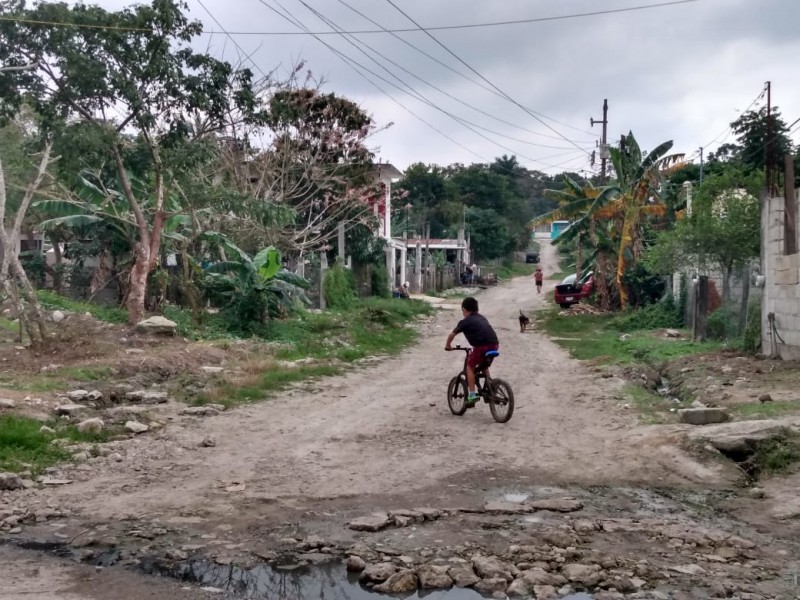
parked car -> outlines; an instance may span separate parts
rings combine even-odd
[[[539,263],[540,260],[538,252],[532,252],[532,251],[526,253],[526,263],[533,264]]]
[[[592,293],[593,287],[593,272],[588,272],[576,283],[577,278],[575,274],[570,275],[564,278],[561,283],[556,286],[554,292],[554,300],[561,308],[568,309],[571,305],[579,303],[581,299],[588,297]]]

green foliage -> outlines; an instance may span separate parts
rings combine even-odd
[[[391,290],[389,286],[389,276],[388,271],[385,265],[381,264],[372,267],[371,272],[371,295],[376,297],[387,298],[391,297]]]
[[[280,255],[276,249],[270,247],[259,252],[254,259],[227,241],[227,246],[233,256],[230,260],[212,264],[205,270],[204,291],[208,299],[214,304],[222,308],[222,315],[228,320],[230,330],[245,333],[257,333],[269,319],[287,316],[302,304],[308,305],[309,301],[304,292],[310,283],[301,277],[285,270],[276,270],[276,265],[280,266]]]
[[[621,315],[613,318],[611,325],[618,330],[624,332],[665,328],[681,328],[683,324],[683,314],[671,296],[662,301],[627,311]]]
[[[738,317],[735,311],[722,307],[714,311],[707,319],[707,337],[712,340],[723,341],[732,339],[738,337]]]
[[[127,311],[114,307],[95,304],[74,300],[47,290],[38,290],[37,295],[42,307],[51,310],[63,310],[83,314],[87,312],[91,314],[95,319],[105,322],[119,324],[126,323],[128,319]]]
[[[628,269],[623,276],[622,281],[629,293],[629,302],[630,306],[637,307],[645,306],[653,303],[663,296],[666,287],[663,277],[650,271],[645,264],[638,262]]]
[[[783,435],[762,442],[757,446],[754,463],[758,466],[759,473],[775,474],[785,472],[800,460],[800,447],[796,433],[787,430]]]
[[[713,342],[695,342],[679,339],[664,338],[660,331],[647,329],[633,330],[621,336],[619,328],[621,323],[614,317],[606,315],[587,315],[561,316],[558,310],[546,312],[543,319],[544,330],[553,338],[556,343],[569,350],[571,355],[580,360],[592,360],[598,363],[614,364],[651,363],[655,364],[684,356],[717,350],[721,346]]]
[[[72,455],[62,447],[51,443],[54,438],[53,434],[46,434],[39,431],[43,423],[38,420],[14,416],[0,416],[0,471],[20,472],[30,469],[35,475],[54,464],[69,460]],[[98,433],[82,433],[74,426],[61,427],[58,423],[50,422],[49,425],[57,430],[57,437],[65,438],[75,442],[103,442],[113,435],[113,431],[106,430]]]
[[[747,312],[747,322],[743,336],[742,346],[744,351],[754,354],[758,352],[761,346],[762,329],[761,316],[761,298],[754,298],[748,303]]]
[[[467,223],[471,238],[472,249],[476,256],[483,260],[490,260],[503,257],[514,251],[516,242],[503,217],[496,210],[485,208],[468,208],[467,213]]]
[[[355,279],[351,270],[340,264],[336,264],[326,272],[323,286],[323,290],[328,307],[336,309],[347,309],[354,305],[357,298]]]

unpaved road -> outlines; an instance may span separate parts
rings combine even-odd
[[[364,496],[379,495],[403,496],[419,490],[437,489],[438,501],[458,504],[464,492],[457,489],[449,499],[446,484],[455,481],[480,482],[488,477],[525,476],[529,481],[551,484],[670,484],[703,483],[707,488],[721,481],[722,472],[697,463],[668,443],[661,430],[636,425],[636,416],[624,408],[620,381],[602,378],[535,330],[520,334],[517,317],[520,308],[530,315],[543,305],[552,281],[538,297],[530,279],[523,278],[479,294],[481,310],[495,326],[501,341],[501,353],[492,373],[511,382],[518,406],[509,424],[495,424],[484,403],[461,418],[450,415],[445,398],[447,381],[460,369],[464,354],[443,352],[444,339],[460,316],[460,310],[441,310],[433,321],[424,325],[420,342],[397,357],[295,390],[281,397],[182,425],[169,426],[155,437],[140,437],[130,444],[130,461],[104,469],[89,479],[50,492],[59,506],[69,505],[95,520],[202,513],[204,517],[234,518],[242,507],[268,507],[270,511],[313,506],[316,501],[350,497],[349,505],[370,512]],[[552,246],[543,247],[543,266],[547,273],[556,265]],[[198,447],[207,435],[216,439],[215,448]],[[236,483],[243,491],[225,491]]]
[[[654,523],[633,548],[628,538],[603,539],[600,551],[635,549],[634,554],[662,548],[651,542],[661,529],[677,524],[693,532],[706,517],[683,513],[682,502],[647,493],[644,488],[661,486],[705,490],[730,487],[733,470],[722,463],[699,464],[674,443],[681,426],[656,427],[639,425],[623,394],[621,380],[601,377],[591,366],[581,365],[537,330],[520,333],[517,318],[521,308],[530,316],[545,303],[554,281],[537,297],[532,279],[524,278],[479,294],[480,305],[500,336],[501,352],[492,373],[512,383],[518,406],[509,424],[494,424],[485,404],[461,417],[450,415],[445,398],[447,381],[461,368],[463,354],[443,352],[444,340],[460,316],[460,310],[446,308],[421,326],[420,342],[400,355],[352,370],[348,375],[304,384],[280,397],[204,418],[175,417],[162,429],[121,443],[122,463],[103,458],[61,472],[74,481],[61,487],[25,491],[11,499],[21,506],[50,506],[70,511],[69,518],[24,527],[23,538],[89,541],[90,536],[105,545],[145,545],[127,556],[142,556],[186,543],[225,566],[247,551],[261,557],[288,534],[301,538],[316,533],[345,545],[354,539],[343,525],[353,517],[396,508],[480,506],[499,490],[565,487],[582,497],[592,518],[644,515]],[[125,571],[113,578],[85,567],[66,567],[39,555],[0,546],[0,580],[6,584],[2,598],[54,597],[75,600],[103,598],[201,598],[200,592]],[[485,542],[498,527],[464,517],[417,529],[415,539],[402,528],[390,533],[391,543],[430,546]],[[555,267],[554,250],[547,244],[542,251],[545,273]],[[560,530],[565,524],[552,515],[543,521]],[[28,573],[36,574],[41,588],[32,587]],[[208,436],[217,441],[215,447],[201,447]],[[493,539],[506,543],[507,530]],[[770,569],[783,568],[779,557]]]

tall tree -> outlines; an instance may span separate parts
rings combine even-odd
[[[193,50],[189,42],[202,31],[202,23],[187,18],[185,1],[162,0],[117,11],[81,4],[43,3],[26,10],[23,0],[15,0],[7,14],[18,16],[20,20],[0,22],[0,62],[13,66],[35,64],[34,69],[0,73],[0,117],[9,117],[27,100],[43,118],[44,131],[58,129],[66,121],[80,121],[98,130],[107,156],[114,166],[120,189],[134,216],[137,231],[127,304],[131,323],[143,317],[148,276],[157,263],[164,226],[170,215],[164,205],[174,178],[165,156],[168,148],[195,141],[226,126],[233,114],[250,121],[260,118],[249,69],[236,70],[229,64]],[[136,190],[123,157],[133,138],[147,149],[148,178],[144,189]],[[45,24],[55,22],[75,25],[55,27]]]

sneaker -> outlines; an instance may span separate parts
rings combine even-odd
[[[478,400],[478,397],[477,392],[469,392],[466,401],[466,405],[467,407],[471,407],[475,405]]]

